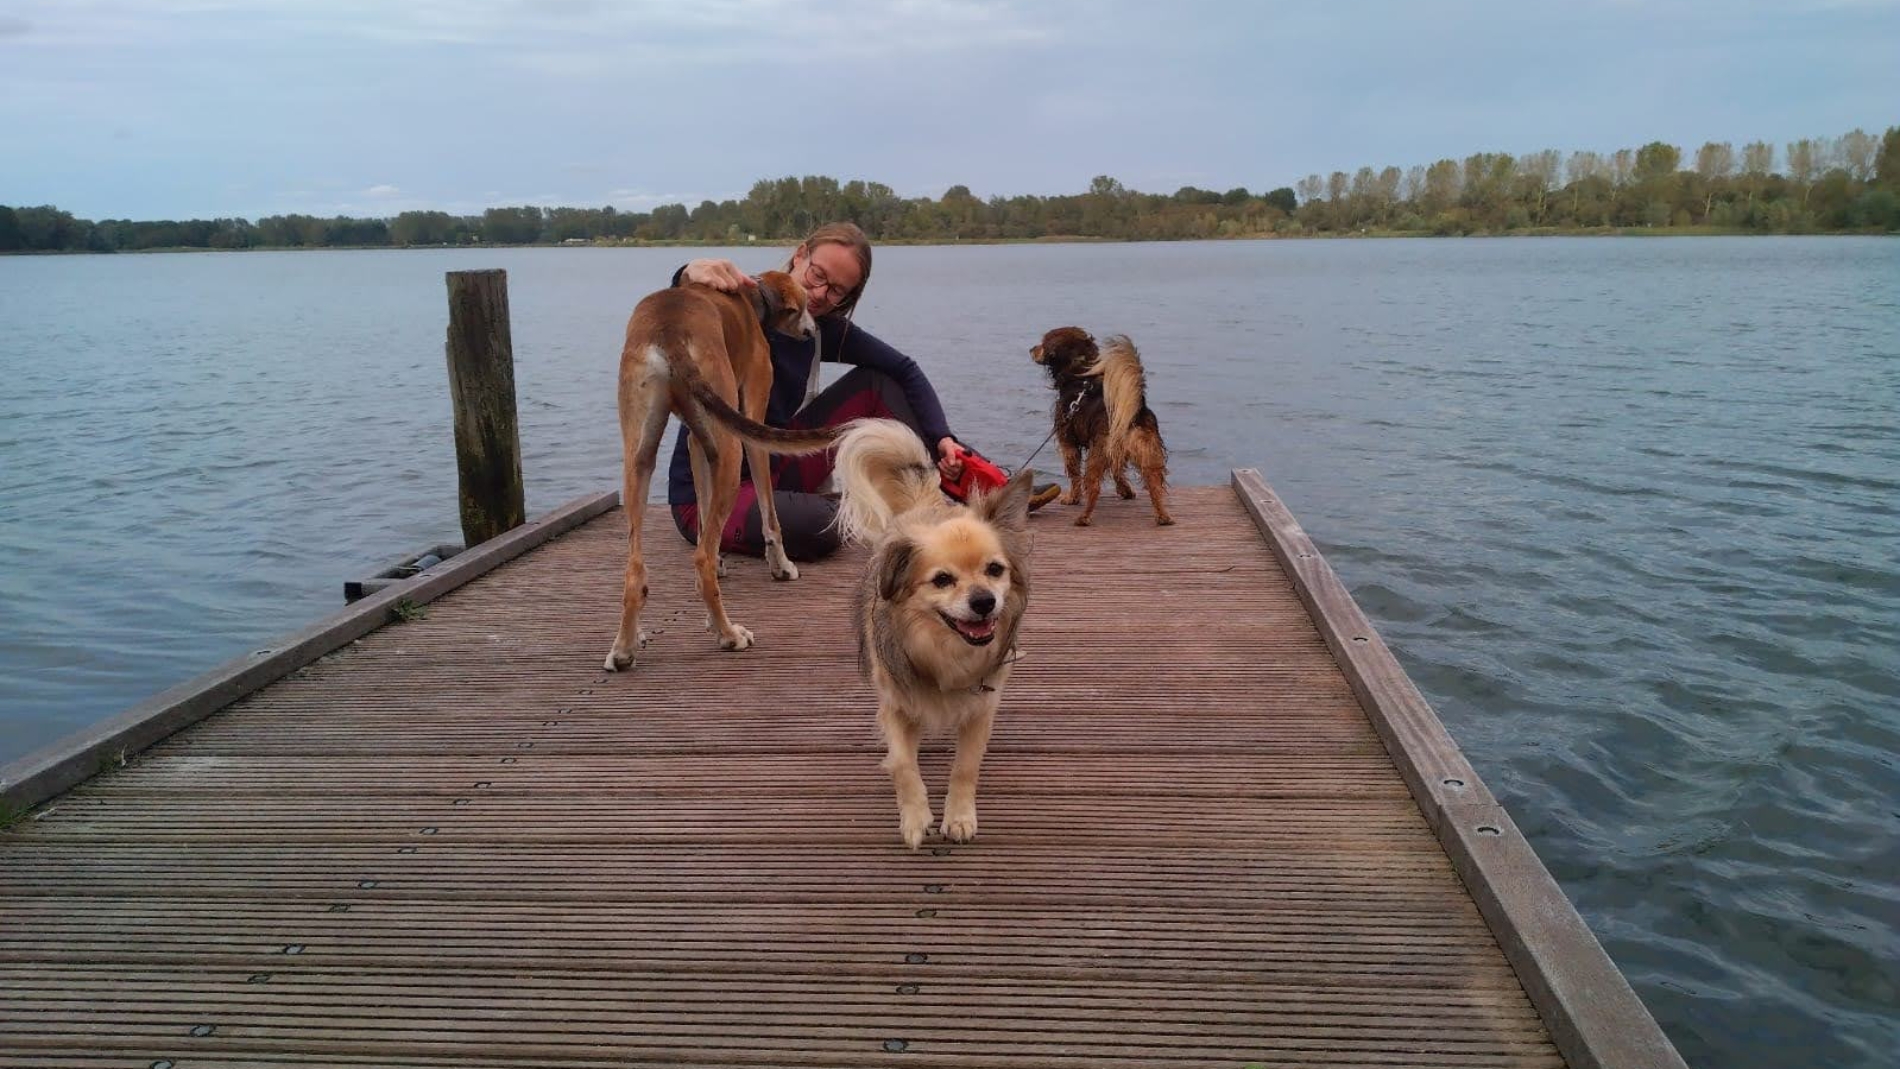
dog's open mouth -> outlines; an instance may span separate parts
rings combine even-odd
[[[981,620],[971,621],[957,619],[940,611],[940,617],[969,644],[977,646],[988,645],[994,638],[998,619],[993,617]]]

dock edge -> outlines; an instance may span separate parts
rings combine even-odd
[[[402,583],[369,594],[339,612],[279,639],[273,646],[231,660],[141,702],[111,718],[78,731],[0,767],[0,807],[19,815],[100,773],[124,764],[129,758],[236,701],[385,625],[399,601],[422,606],[620,504],[618,490],[584,496],[456,555]]]
[[[1457,872],[1503,950],[1560,1053],[1574,1069],[1687,1069],[1683,1059],[1503,808],[1488,791],[1438,717],[1296,519],[1257,470],[1244,468],[1232,472],[1232,488],[1280,563]]]

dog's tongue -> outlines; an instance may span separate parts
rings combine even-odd
[[[990,637],[995,629],[997,621],[993,618],[977,621],[970,621],[956,620],[954,624],[957,630],[966,637],[972,639],[982,639]]]

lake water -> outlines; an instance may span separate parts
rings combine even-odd
[[[1072,323],[1132,335],[1142,348],[1178,484],[1222,483],[1233,466],[1259,467],[1292,507],[1693,1066],[1890,1066],[1900,1043],[1900,411],[1900,240],[1751,239],[1280,242],[881,249],[860,321],[927,367],[962,438],[1014,465],[1047,433],[1048,392],[1025,352],[1045,328]],[[445,270],[508,269],[530,513],[618,484],[612,381],[627,310],[691,253],[679,250],[515,249],[0,258],[0,755],[3,762],[341,607],[340,585],[418,548],[460,538],[443,343]],[[731,250],[748,269],[770,267],[775,250]]]

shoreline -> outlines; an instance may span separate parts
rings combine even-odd
[[[874,243],[884,247],[935,247],[1072,244],[1178,244],[1204,242],[1377,240],[1519,239],[1564,237],[1657,239],[1701,237],[1770,238],[1779,237],[1874,238],[1900,238],[1900,233],[1882,230],[1840,230],[1782,233],[1733,228],[1699,227],[1610,227],[1579,229],[1534,228],[1452,234],[1397,230],[1362,231],[1355,233],[1318,232],[1295,234],[1270,233],[1198,238],[1118,238],[1069,235],[1028,238],[886,238]],[[515,249],[530,248],[612,249],[629,248],[738,248],[751,246],[775,248],[784,243],[796,243],[795,237],[778,241],[729,242],[682,239],[644,240],[592,240],[579,243],[556,242],[401,245],[396,244],[251,246],[242,248],[210,248],[198,246],[173,246],[105,251],[83,250],[0,250],[0,257],[104,256],[191,253],[216,253]]]

